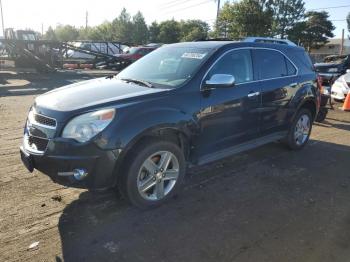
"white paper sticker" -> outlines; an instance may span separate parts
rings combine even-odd
[[[203,59],[205,57],[206,53],[199,53],[191,52],[189,53],[188,52],[184,53],[181,57],[183,58],[196,59]]]

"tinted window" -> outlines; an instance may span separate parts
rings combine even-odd
[[[265,50],[261,49],[261,50],[257,49],[255,52],[255,57],[257,65],[259,72],[259,79],[267,79],[281,77],[289,75],[295,75],[295,69],[291,63],[279,52],[271,50]]]
[[[250,50],[234,50],[224,55],[216,64],[215,64],[207,75],[206,80],[210,79],[212,75],[217,74],[225,74],[234,75],[236,83],[241,83],[251,81],[253,80],[253,76],[252,63],[251,54]]]
[[[117,78],[121,79],[126,78],[130,78],[148,81],[155,85],[160,87],[164,86],[171,87],[175,87],[179,86],[187,80],[193,77],[196,72],[209,56],[211,49],[185,47],[169,46],[157,49],[133,63],[118,74]]]
[[[295,68],[290,61],[286,58],[285,59],[285,60],[287,68],[287,74],[290,75],[294,75],[296,74],[296,70]]]

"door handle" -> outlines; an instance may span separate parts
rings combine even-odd
[[[294,88],[298,86],[298,84],[296,81],[295,83],[291,83],[289,86],[292,88]]]
[[[253,97],[260,95],[260,92],[251,92],[250,94],[249,92],[247,96],[250,98]]]

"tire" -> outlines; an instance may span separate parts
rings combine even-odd
[[[300,109],[293,121],[293,122],[290,127],[288,134],[285,141],[286,141],[287,146],[292,150],[299,150],[303,148],[307,143],[309,139],[312,128],[312,116],[311,111],[305,108],[301,108],[303,109]],[[304,119],[308,119],[309,123],[309,127],[308,130],[303,130],[302,135],[299,126],[300,122],[298,121],[307,121]],[[299,135],[301,136],[297,136],[297,131]]]
[[[328,109],[326,108],[321,108],[317,116],[315,121],[318,122],[323,122],[326,118],[328,111]]]
[[[185,158],[183,153],[179,146],[174,143],[167,141],[160,141],[155,139],[151,139],[138,145],[128,154],[121,177],[118,182],[118,188],[122,195],[132,204],[140,208],[145,209],[159,206],[173,196],[178,190],[182,183],[185,174],[186,166]],[[167,168],[163,160],[169,160]]]

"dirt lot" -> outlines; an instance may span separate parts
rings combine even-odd
[[[36,171],[30,175],[20,163],[18,148],[21,142],[23,124],[29,107],[36,95],[61,85],[101,75],[92,71],[88,73],[62,72],[50,75],[16,74],[0,73],[0,261],[294,261],[350,261],[350,114],[339,110],[331,111],[325,123],[315,125],[309,145],[301,152],[290,152],[277,142],[224,160],[211,165],[189,170],[183,191],[166,205],[152,211],[141,211],[129,206],[114,192],[93,193],[82,190],[67,188],[52,183],[47,177]],[[28,246],[38,240],[39,244],[36,248],[28,250]]]

